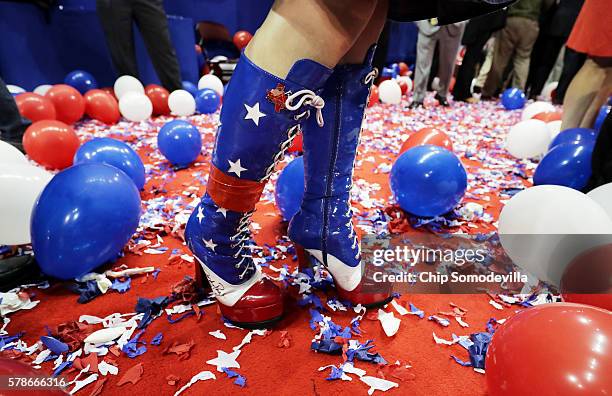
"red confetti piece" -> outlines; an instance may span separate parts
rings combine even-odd
[[[166,377],[166,380],[168,384],[168,385],[173,386],[177,385],[181,378],[175,375],[171,374]]]
[[[117,384],[117,386],[121,386],[125,384],[130,383],[135,384],[140,381],[144,372],[143,364],[139,363],[126,371],[126,372],[122,377]]]
[[[169,354],[173,353],[179,356],[179,360],[185,360],[189,359],[191,349],[194,347],[195,343],[192,339],[187,343],[180,344],[176,341],[170,346],[164,350],[164,354]]]
[[[102,394],[102,391],[103,387],[107,380],[107,378],[102,378],[104,379],[99,380],[94,383],[94,386],[89,396],[98,396]]]
[[[292,343],[292,339],[288,332],[289,331],[280,331],[280,339],[278,345],[277,343],[277,347],[286,349],[291,347]]]

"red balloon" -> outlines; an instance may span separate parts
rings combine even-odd
[[[584,305],[565,303],[551,303],[526,309],[514,315],[496,330],[489,345],[485,361],[487,389],[489,396],[511,396],[536,394],[540,396],[604,395],[609,393],[612,388],[612,312]]]
[[[582,253],[572,260],[563,273],[560,284],[561,293],[564,301],[589,305],[594,306],[612,311],[612,244],[607,244],[590,249]]]
[[[58,120],[68,124],[71,124],[81,119],[85,111],[85,102],[82,95],[74,88],[68,85],[62,84],[58,84],[48,90],[45,96],[49,98],[54,104]]]
[[[400,155],[409,149],[417,146],[426,145],[433,145],[445,148],[450,151],[453,151],[452,143],[449,137],[443,132],[434,128],[427,127],[421,129],[409,137],[403,144],[400,150],[399,156]]]
[[[117,97],[115,96],[114,89],[111,87],[104,87],[100,89],[106,92],[111,95],[114,99],[118,101]]]
[[[50,169],[63,169],[72,165],[74,156],[80,144],[80,142],[73,128],[60,121],[52,120],[37,121],[27,128],[23,138],[23,142],[24,148],[29,157],[38,163]]]
[[[238,49],[241,50],[246,47],[252,38],[252,34],[246,31],[239,31],[234,34],[233,38],[233,42]]]
[[[303,150],[303,137],[301,133],[300,133],[293,139],[292,144],[287,151],[292,153],[295,152],[302,152]]]
[[[398,62],[399,70],[400,75],[405,75],[409,72],[409,68],[407,64],[404,62]]]
[[[402,95],[405,95],[407,93],[409,86],[408,88],[408,83],[404,80],[398,79],[397,81],[399,86],[400,86],[401,91]]]
[[[153,115],[165,115],[170,114],[170,110],[168,105],[168,101],[169,93],[164,87],[154,84],[146,85],[145,92],[146,96],[151,100],[153,107]]]
[[[34,122],[42,120],[56,119],[56,111],[52,102],[47,98],[35,93],[26,92],[18,95],[15,98],[16,103],[20,113],[24,117]]]
[[[38,377],[44,375],[39,371],[35,370],[29,365],[14,359],[0,357],[0,374],[9,377]],[[43,395],[56,396],[67,395],[68,393],[63,391],[59,388],[42,389],[44,388],[33,390],[32,389],[20,391],[15,390],[11,390],[6,393],[2,392],[2,394],[15,395]]]
[[[102,122],[106,124],[114,124],[118,122],[120,118],[120,114],[118,104],[115,98],[107,92],[101,89],[91,89],[84,96],[86,106],[85,109],[86,114],[91,118]]]
[[[549,122],[560,120],[562,119],[562,113],[558,111],[552,111],[550,112],[543,112],[539,113],[532,117],[532,119],[536,119],[541,120],[548,123]]]
[[[378,87],[375,85],[374,84],[371,88],[368,103],[368,107],[372,107],[374,104],[378,103],[379,99],[379,94]]]

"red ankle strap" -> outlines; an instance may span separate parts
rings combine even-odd
[[[265,186],[265,183],[235,177],[227,175],[212,164],[207,185],[207,192],[217,206],[226,209],[237,212],[248,212],[254,209],[256,204],[259,200]]]

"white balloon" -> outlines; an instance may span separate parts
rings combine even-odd
[[[612,183],[608,183],[598,187],[594,189],[587,193],[588,198],[589,197],[602,207],[612,221]]]
[[[0,140],[0,164],[29,164],[24,154],[16,148],[10,144]]]
[[[15,245],[30,243],[30,218],[35,202],[46,185],[52,179],[52,174],[40,168],[28,164],[14,163],[12,164],[0,164],[0,217],[0,244]]]
[[[401,101],[401,89],[398,84],[395,80],[389,79],[391,80],[386,80],[380,83],[378,88],[379,90],[379,97],[381,102],[389,104],[399,104]]]
[[[550,133],[546,123],[540,120],[529,119],[518,123],[511,127],[506,138],[506,149],[515,157],[520,159],[537,157],[545,153],[551,140]]]
[[[558,135],[561,129],[562,120],[556,120],[547,123],[547,127],[549,131],[550,135],[551,141]]]
[[[522,116],[522,120],[527,120],[532,118],[536,115],[543,112],[551,112],[556,110],[554,106],[550,102],[537,101],[528,105],[527,105],[523,111]]]
[[[142,84],[139,80],[132,76],[128,75],[123,75],[118,78],[115,82],[113,87],[115,95],[119,100],[128,92],[135,92],[144,94],[144,88]]]
[[[143,121],[151,117],[153,107],[149,98],[144,94],[136,92],[128,92],[123,95],[119,101],[119,109],[124,118],[128,119],[129,121],[138,122]]]
[[[44,96],[51,87],[52,89],[52,85],[47,84],[43,84],[36,87],[33,92],[42,96]]]
[[[19,86],[15,85],[7,84],[6,86],[9,92],[13,95],[15,95],[26,92],[27,91],[23,88]]]
[[[408,76],[401,76],[396,79],[403,81],[405,81],[406,82],[408,87],[406,93],[407,94],[411,92],[413,88],[413,83],[412,79]]]
[[[182,116],[189,116],[195,113],[196,105],[194,97],[187,91],[182,89],[173,91],[169,96],[168,101],[168,105],[173,115]]]
[[[542,97],[543,97],[547,100],[551,100],[552,98],[552,92],[556,89],[558,85],[558,81],[554,82],[552,82],[545,85],[541,93]]]
[[[612,222],[602,207],[586,195],[578,191],[564,186],[542,185],[529,188],[520,192],[511,198],[501,211],[498,229],[502,246],[514,263],[541,279],[557,286],[566,267],[578,254],[588,249],[612,242]]]
[[[217,92],[220,97],[222,97],[224,92],[224,87],[222,81],[216,76],[212,74],[206,74],[199,79],[198,86],[198,90],[208,88],[212,89]]]

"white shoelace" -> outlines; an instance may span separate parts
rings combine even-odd
[[[325,105],[325,101],[321,97],[317,95],[311,90],[304,89],[296,92],[288,96],[285,102],[285,106],[288,110],[293,111],[297,110],[304,105],[308,105],[316,109],[316,117],[318,125],[321,127],[324,125],[322,110]],[[309,111],[307,110],[296,117],[301,117]],[[297,98],[299,98],[295,104],[292,102]]]

